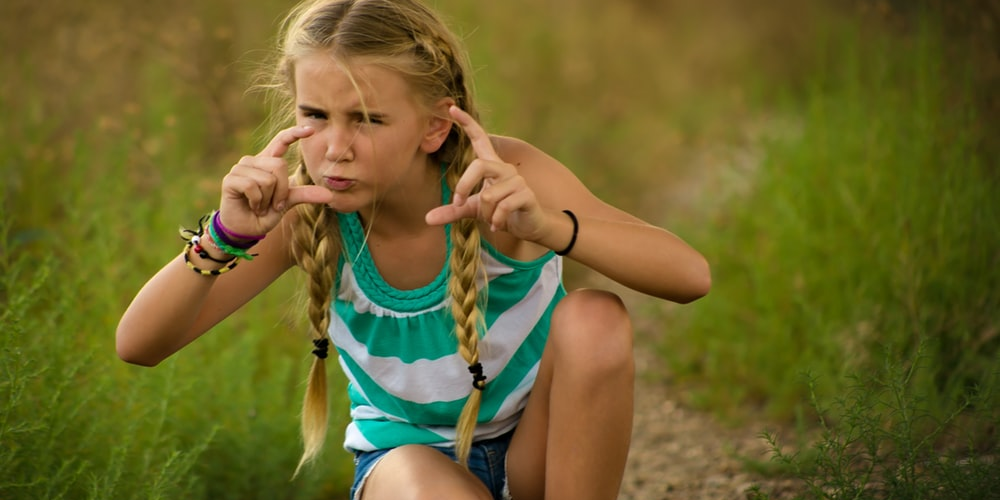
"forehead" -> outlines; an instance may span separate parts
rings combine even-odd
[[[373,62],[361,60],[339,61],[323,51],[302,56],[294,65],[295,79],[295,93],[297,102],[307,102],[326,105],[355,106],[363,103],[367,106],[387,106],[407,104],[411,105],[415,102],[410,85],[399,72]]]

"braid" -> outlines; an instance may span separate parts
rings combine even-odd
[[[485,331],[484,319],[479,304],[480,299],[477,279],[482,273],[482,262],[480,254],[480,233],[476,219],[463,219],[452,224],[451,234],[453,247],[450,257],[450,274],[448,286],[448,292],[452,300],[451,311],[455,324],[455,333],[458,343],[458,351],[470,368],[473,375],[473,387],[456,424],[456,453],[459,463],[466,465],[473,438],[485,384],[479,357],[479,331]],[[458,179],[454,169],[450,169],[450,177]],[[453,183],[453,179],[449,178],[449,183]]]
[[[310,371],[302,412],[301,427],[305,450],[295,473],[317,456],[323,445],[327,431],[328,413],[326,369],[325,365],[326,347],[329,343],[328,330],[330,319],[329,305],[336,271],[335,258],[340,247],[336,219],[329,208],[323,205],[305,204],[296,207],[299,217],[298,222],[293,231],[293,248],[296,259],[308,277],[308,313],[311,335],[318,349]],[[300,167],[298,174],[301,182],[303,176],[308,177]]]

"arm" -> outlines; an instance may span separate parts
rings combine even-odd
[[[292,265],[284,235],[285,229],[278,229],[253,249],[259,255],[252,261],[242,261],[234,270],[218,276],[202,276],[187,267],[181,254],[174,258],[146,283],[133,300],[121,318],[116,333],[116,351],[125,362],[148,366],[154,366],[200,336],[262,291]],[[193,251],[188,255],[196,266],[203,269],[219,268],[219,264],[200,259]]]
[[[428,212],[427,223],[442,224],[464,217],[476,217],[498,232],[505,232],[517,240],[557,251],[566,248],[571,239],[573,228],[572,220],[561,210],[572,210],[580,222],[577,238],[569,257],[635,290],[672,301],[686,303],[705,295],[710,287],[711,278],[708,264],[700,254],[672,233],[649,224],[598,199],[561,163],[526,143],[508,138],[492,138],[464,111],[452,108],[452,116],[471,138],[478,157],[468,168],[455,189],[455,202]],[[473,187],[480,183],[484,187],[473,195]]]
[[[526,235],[525,239],[555,251],[564,250],[572,238],[573,222],[562,210],[571,210],[578,219],[577,239],[568,257],[634,290],[675,302],[688,303],[707,294],[711,285],[710,269],[704,257],[680,238],[665,229],[652,225],[599,199],[564,165],[531,145],[511,139],[499,139],[502,150],[509,156],[528,186],[535,194],[542,209],[543,217],[534,234]]]
[[[186,267],[183,254],[176,257],[160,270],[139,292],[123,315],[116,331],[116,349],[119,356],[127,362],[150,366],[155,365],[194,340],[255,296],[294,264],[290,249],[291,230],[297,215],[288,212],[293,206],[303,203],[328,203],[332,196],[328,190],[315,186],[293,186],[287,176],[287,165],[282,158],[292,143],[313,133],[308,127],[294,127],[280,132],[259,155],[243,157],[223,180],[220,214],[228,227],[241,234],[268,234],[253,251],[260,254],[253,261],[241,261],[237,268],[218,276],[203,276]],[[197,268],[216,269],[223,266],[189,251],[188,256]]]

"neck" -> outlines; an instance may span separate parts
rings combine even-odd
[[[432,209],[442,204],[441,177],[445,173],[439,168],[419,169],[419,173],[394,186],[388,187],[375,206],[359,211],[362,224],[371,235],[389,237],[393,236],[418,234],[428,228],[424,215]]]

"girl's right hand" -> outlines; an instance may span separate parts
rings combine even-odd
[[[333,194],[325,188],[313,185],[297,186],[292,184],[284,157],[291,145],[301,139],[311,136],[315,131],[310,127],[296,126],[280,131],[257,156],[244,156],[223,179],[219,216],[224,226],[236,233],[251,235],[265,235],[277,226],[287,210],[301,203],[329,203],[333,201]]]

